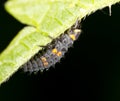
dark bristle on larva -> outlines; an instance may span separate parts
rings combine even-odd
[[[73,44],[76,39],[77,41],[77,39],[81,33],[80,26],[80,21],[77,20],[75,24],[70,28],[68,29],[62,34],[57,38],[56,39],[52,39],[54,40],[46,46],[31,58],[28,62],[21,66],[25,72],[31,72],[29,73],[36,72],[46,70],[47,70],[52,66],[54,66],[57,62],[61,61],[60,60],[68,50],[68,48],[70,48]]]

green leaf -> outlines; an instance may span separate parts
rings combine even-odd
[[[87,15],[97,10],[107,6],[110,6],[120,0],[8,0],[5,5],[6,10],[14,17],[22,23],[28,25],[27,27],[23,28],[8,46],[3,52],[0,56],[0,84],[5,81],[14,73],[18,70],[20,66],[30,59],[35,53],[36,53],[43,48],[39,47],[40,46],[45,46],[52,41],[49,37],[50,36],[54,38],[58,37],[61,34],[67,29],[71,27],[76,21],[78,19],[80,20]]]

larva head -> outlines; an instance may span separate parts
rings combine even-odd
[[[68,32],[69,36],[73,41],[76,40],[77,40],[81,33],[81,30],[79,29],[76,29],[72,30]]]

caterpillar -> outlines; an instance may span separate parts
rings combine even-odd
[[[61,59],[72,45],[73,45],[74,41],[77,40],[81,33],[82,32],[80,28],[80,21],[77,20],[75,24],[68,29],[62,34],[58,37],[54,39],[53,40],[51,43],[47,44],[47,46],[44,46],[42,50],[41,50],[31,58],[28,62],[23,65],[22,66],[23,70],[26,72],[31,72],[29,73],[36,72],[46,70],[47,70],[52,66],[53,66],[58,62],[61,60]]]

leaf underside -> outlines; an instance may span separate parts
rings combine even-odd
[[[88,15],[97,10],[107,6],[110,6],[115,3],[120,1],[120,0],[8,0],[5,4],[6,9],[11,15],[22,23],[27,25],[26,27],[21,30],[8,46],[1,54],[0,57],[0,84],[8,79],[14,72],[18,70],[20,66],[30,59],[30,58],[36,53],[43,48],[38,46],[45,46],[52,41],[49,37],[50,36],[54,38],[58,37],[61,34],[67,29],[71,27],[76,21],[78,19],[80,20],[87,15]]]

